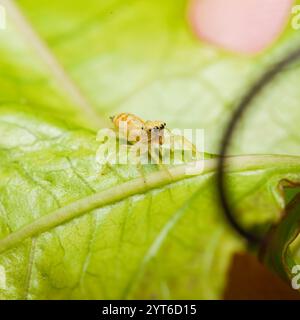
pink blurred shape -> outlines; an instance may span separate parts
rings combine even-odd
[[[273,42],[284,28],[291,11],[293,0],[192,0],[188,10],[188,14],[189,20],[197,36],[202,39],[228,50],[240,53],[249,54],[259,53]]]

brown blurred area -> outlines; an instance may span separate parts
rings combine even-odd
[[[294,289],[270,271],[259,262],[256,257],[246,253],[244,254],[239,254],[235,255],[228,275],[228,283],[224,295],[224,300],[300,300],[300,293]]]

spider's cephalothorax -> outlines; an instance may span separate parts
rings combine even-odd
[[[147,132],[154,131],[159,131],[165,129],[166,125],[166,123],[161,121],[146,121],[145,124],[145,129]]]
[[[145,129],[147,133],[149,142],[150,141],[157,140],[161,144],[163,144],[164,140],[164,130],[166,127],[166,123],[161,121],[146,121],[145,124]]]

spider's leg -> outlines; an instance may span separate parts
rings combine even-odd
[[[139,172],[145,184],[146,182],[146,175],[144,169],[143,164],[141,160],[142,160],[142,158],[141,154],[139,154],[137,164],[137,169]]]
[[[133,158],[131,157],[135,158],[133,159],[134,164],[136,164],[136,167],[140,175],[143,179],[143,180],[146,184],[146,176],[143,165],[142,161],[142,157],[141,150],[140,148],[136,149],[135,150],[135,145],[138,143],[139,143],[140,146],[143,147],[141,144],[144,142],[138,142],[134,143],[135,142],[129,142],[130,147],[131,145],[132,150],[129,150],[130,156],[128,159]],[[139,151],[139,153],[138,155],[134,154],[133,150],[134,151]]]
[[[162,164],[163,156],[161,147],[159,144],[158,155],[156,154],[155,150],[151,150],[151,141],[149,141],[148,148],[148,154],[152,164],[152,161],[157,165],[160,170],[164,171],[167,176],[168,176],[172,181],[173,177],[166,165],[163,162]]]
[[[183,135],[173,134],[168,130],[167,131],[169,135],[169,140],[170,148],[173,153],[177,150],[181,150],[181,154],[183,151],[183,155],[185,156],[184,152],[189,151],[191,152],[192,158],[198,159],[202,159],[203,157],[203,153],[198,151],[195,145],[191,142]]]
[[[143,165],[140,160],[137,164],[137,168],[144,182],[145,184],[146,182],[146,177],[143,167]]]
[[[170,134],[169,138],[170,148],[173,153],[173,159],[176,164],[183,163],[187,166],[186,167],[185,171],[187,175],[194,175],[199,174],[203,171],[204,165],[203,161],[205,157],[205,153],[201,151],[201,152],[197,149],[195,145],[189,141],[186,137],[182,135]],[[180,159],[177,158],[177,155],[179,155]],[[179,154],[175,153],[179,150]]]

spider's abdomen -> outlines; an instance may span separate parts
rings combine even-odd
[[[140,118],[134,115],[135,114],[125,113],[120,113],[112,118],[112,121],[115,127],[118,128],[120,127],[121,123],[122,122],[126,123],[127,127],[130,128],[142,128],[144,124],[144,121]]]
[[[144,121],[140,118],[133,114],[127,113],[121,113],[111,118],[114,125],[117,130],[121,129],[121,131],[126,131],[121,133],[124,137],[124,133],[125,134],[128,141],[136,141],[137,136],[138,136],[142,135],[144,128]]]

